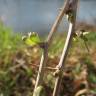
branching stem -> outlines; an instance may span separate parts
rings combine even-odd
[[[33,94],[34,96],[34,93],[38,85],[41,85],[43,81],[44,72],[44,68],[46,65],[48,57],[48,49],[52,40],[54,33],[55,31],[56,33],[57,28],[58,28],[61,21],[67,8],[68,8],[68,4],[69,2],[70,1],[66,0],[63,7],[61,11],[57,17],[57,18],[52,27],[50,32],[49,33],[48,37],[46,41],[47,43],[45,44],[47,44],[45,49],[43,49],[43,51],[42,55],[39,69],[37,77],[35,86]]]
[[[68,33],[65,44],[62,54],[61,58],[60,59],[60,63],[59,61],[58,67],[61,72],[63,72],[65,61],[68,54],[68,50],[71,44],[74,31],[75,31],[75,27],[76,17],[77,6],[78,0],[73,0],[73,3],[72,3],[74,7],[73,14],[73,20],[72,21],[74,22],[70,22],[69,27]],[[60,88],[62,79],[62,75],[61,74],[57,76],[54,89],[53,94],[53,96],[59,96]]]

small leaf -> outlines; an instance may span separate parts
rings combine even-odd
[[[26,44],[30,46],[34,46],[37,45],[39,45],[37,44],[41,42],[39,37],[37,33],[35,32],[30,32],[29,31],[28,36],[23,36],[22,39],[25,43]]]
[[[37,33],[35,32],[31,32],[33,33],[30,33],[29,37],[31,40],[32,41],[36,43],[40,43],[40,39]]]

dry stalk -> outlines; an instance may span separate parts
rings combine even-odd
[[[38,85],[41,85],[43,83],[44,69],[44,68],[46,65],[48,57],[48,50],[50,43],[52,40],[54,33],[57,29],[63,17],[68,5],[69,1],[67,0],[66,0],[63,7],[61,11],[57,17],[56,21],[54,23],[50,32],[49,33],[48,37],[46,41],[47,42],[45,48],[44,47],[42,55],[39,69],[37,77],[35,86],[33,94],[34,96],[34,93]]]
[[[66,58],[68,54],[68,50],[71,44],[73,35],[72,34],[74,33],[75,29],[76,16],[77,6],[78,0],[73,0],[73,3],[72,3],[74,7],[73,12],[73,18],[72,22],[73,20],[72,24],[70,21],[68,33],[65,44],[62,54],[60,61],[58,65],[58,68],[61,74],[63,71],[63,70]],[[62,79],[62,75],[60,74],[56,77],[55,88],[54,86],[53,96],[59,96],[60,88]]]
[[[44,67],[44,69],[50,70],[53,71],[57,69],[57,68],[48,67]],[[32,67],[37,68],[35,67],[39,67],[40,66],[36,64],[32,64]]]
[[[47,42],[44,46],[41,59],[38,73],[35,86],[34,90],[35,92],[35,88],[36,89],[38,85],[42,85],[43,81],[44,72],[44,68],[46,65],[48,57],[48,51]]]
[[[55,21],[49,33],[47,40],[48,44],[50,44],[50,42],[51,42],[53,38],[54,32],[56,32],[57,28],[58,28],[61,21],[64,15],[65,14],[69,4],[69,0],[66,0],[63,6],[60,11],[60,12]]]

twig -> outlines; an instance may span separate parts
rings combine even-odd
[[[23,59],[19,60],[16,59],[16,61],[15,59],[16,63],[19,63],[14,66],[10,68],[9,67],[9,71],[13,71],[13,72],[18,68],[22,67],[26,68],[28,66],[25,65],[25,61],[21,60]]]
[[[34,91],[35,92],[36,89],[38,85],[42,85],[43,81],[44,72],[44,68],[46,65],[48,57],[48,49],[47,42],[44,46],[41,59],[38,73],[35,86]],[[34,92],[33,94],[34,96]]]
[[[53,70],[57,70],[57,68],[48,67],[44,67],[44,69]],[[36,64],[32,64],[32,66],[37,67],[38,67],[40,66]]]
[[[72,35],[74,32],[75,26],[76,16],[77,6],[78,0],[73,0],[73,7],[74,5],[73,14],[73,20],[72,21],[74,22],[70,23],[69,28],[68,34],[66,40],[65,44],[62,55],[60,61],[58,65],[58,67],[61,73],[62,71],[63,73],[63,70],[66,58],[68,54],[68,50],[70,46],[72,39],[73,35]],[[55,85],[53,93],[53,96],[59,96],[60,88],[62,79],[62,75],[60,74],[59,74],[56,79]]]
[[[67,9],[69,4],[69,0],[66,0],[62,8],[62,9],[56,19],[49,33],[47,40],[48,44],[50,44],[50,42],[51,42],[53,38],[54,32],[56,32],[57,29],[65,13]]]
[[[65,11],[66,11],[68,4],[68,0],[65,1],[67,2],[65,2],[61,12],[60,13],[57,18],[52,27],[51,32],[50,30],[47,40],[45,41],[49,43],[45,43],[47,44],[45,49],[43,50],[43,54],[42,55],[39,69],[37,77],[35,86],[33,94],[34,96],[35,89],[36,89],[38,85],[42,84],[43,81],[44,71],[43,67],[46,65],[48,57],[48,50],[50,43],[52,40],[54,32],[56,31],[58,26],[59,26],[60,22],[62,19]]]

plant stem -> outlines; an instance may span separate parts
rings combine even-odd
[[[41,59],[38,73],[35,86],[34,91],[35,92],[36,89],[38,85],[42,85],[43,81],[44,72],[44,68],[46,65],[48,57],[48,50],[47,43],[45,43],[43,50]],[[33,94],[34,96],[34,92]]]
[[[33,94],[34,96],[34,93],[38,85],[41,85],[43,82],[44,71],[44,67],[46,67],[46,65],[48,57],[48,49],[50,45],[50,44],[52,41],[52,40],[54,33],[57,29],[58,28],[61,21],[64,15],[64,14],[66,11],[68,7],[69,2],[70,1],[66,0],[63,7],[61,11],[57,17],[57,18],[54,23],[52,27],[50,32],[49,33],[48,37],[46,41],[47,43],[46,42],[47,45],[45,49],[43,51],[42,55],[39,69],[37,77],[35,86]]]
[[[61,11],[57,17],[57,18],[54,23],[52,27],[50,32],[49,33],[48,37],[46,41],[48,42],[46,47],[43,51],[40,63],[40,65],[37,77],[36,82],[36,84],[34,90],[35,92],[35,88],[36,89],[38,85],[42,84],[43,81],[44,71],[43,67],[47,67],[45,65],[47,61],[48,57],[48,49],[50,45],[50,43],[52,40],[54,33],[57,29],[58,25],[59,27],[60,22],[62,19],[65,11],[66,11],[68,4],[68,0],[65,1],[67,2],[65,2],[63,7]],[[34,92],[33,93],[34,95]]]
[[[62,72],[63,72],[64,66],[65,61],[68,54],[68,50],[71,44],[73,35],[72,34],[74,33],[75,29],[76,16],[77,6],[78,0],[73,0],[73,7],[74,5],[73,14],[73,22],[71,23],[70,21],[68,33],[65,44],[62,55],[60,59],[60,61],[58,65],[59,70]],[[60,88],[62,80],[62,76],[63,75],[59,74],[56,79],[54,90],[53,92],[53,96],[59,96]]]
[[[47,40],[48,44],[50,44],[50,42],[51,42],[53,38],[54,32],[56,32],[57,28],[58,28],[61,21],[63,17],[65,12],[66,12],[67,9],[69,4],[69,0],[66,0],[64,3],[63,7],[62,7],[60,12],[55,21],[49,33]]]

